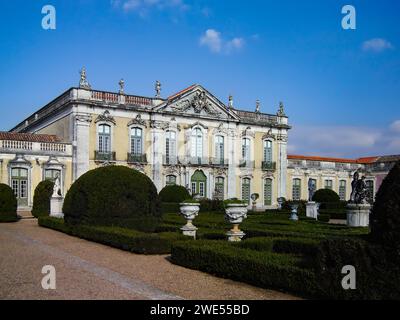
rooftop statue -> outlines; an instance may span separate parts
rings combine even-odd
[[[86,75],[86,71],[85,67],[83,67],[80,72],[80,79],[79,88],[87,89],[91,89],[91,87],[87,80]]]
[[[121,94],[125,93],[124,92],[125,83],[123,79],[122,78],[119,82],[120,89],[119,92]]]
[[[156,97],[159,98],[161,97],[161,85],[160,81],[157,80],[155,85]]]

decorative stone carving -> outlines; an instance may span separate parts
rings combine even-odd
[[[371,209],[371,205],[369,204],[361,204],[349,203],[346,207],[347,221],[347,225],[351,227],[367,227],[369,224],[369,217]]]
[[[128,164],[129,166],[138,171],[142,173],[146,174],[145,171],[145,164],[138,163],[134,163],[132,164]]]
[[[312,218],[316,219],[317,221],[318,215],[319,212],[318,212],[320,204],[312,201],[311,201],[306,204],[306,216]]]
[[[80,72],[80,77],[79,88],[86,89],[90,90],[91,88],[91,87],[88,81],[87,82],[86,71],[85,67],[83,67]]]
[[[276,138],[277,137],[273,134],[272,133],[272,129],[269,129],[269,131],[263,135],[262,139],[264,140],[265,139],[271,139],[275,140]]]
[[[180,206],[180,212],[186,220],[187,221],[186,225],[181,228],[183,235],[188,236],[195,238],[196,238],[196,235],[197,227],[194,226],[192,222],[198,214],[200,210],[200,206],[199,203],[181,203]]]
[[[287,135],[283,134],[279,134],[277,135],[277,139],[278,141],[287,142],[288,140],[288,139]]]
[[[108,110],[107,110],[102,114],[100,115],[96,118],[95,123],[102,122],[106,122],[111,123],[115,125],[116,123],[115,119],[113,118]]]
[[[161,96],[161,83],[157,80],[155,84],[155,89],[156,93],[155,97],[158,98],[162,97]]]
[[[209,128],[202,123],[198,121],[195,122],[195,123],[189,126],[190,129],[191,127],[191,129],[197,126],[199,126],[203,128],[203,129],[207,129]]]
[[[169,122],[160,121],[152,120],[150,122],[150,126],[151,128],[165,130],[169,128]]]
[[[293,221],[298,221],[297,208],[298,210],[298,204],[292,204],[291,207],[291,215],[289,219]]]
[[[61,189],[60,178],[57,174],[57,176],[54,182],[53,192],[52,197],[57,197],[61,196]]]
[[[260,100],[256,100],[256,107],[255,111],[256,113],[260,113]]]
[[[350,199],[350,203],[361,204],[367,204],[367,194],[368,192],[367,187],[365,181],[365,176],[362,176],[361,180],[360,178],[359,180],[359,173],[360,172],[356,171],[353,176],[353,180],[351,184],[352,188],[351,196]]]
[[[246,129],[242,131],[242,137],[246,137],[246,136],[255,138],[255,133],[256,132],[252,131],[250,127],[247,127]]]
[[[175,103],[170,106],[172,110],[178,112],[183,113],[192,108],[195,114],[200,114],[203,110],[207,114],[218,118],[221,117],[221,113],[213,107],[206,94],[205,91],[198,91],[193,94],[187,98],[182,100]]]
[[[84,124],[88,125],[92,120],[92,118],[90,114],[76,114],[75,117],[76,122],[79,124]]]
[[[277,116],[284,117],[282,116],[286,116],[284,109],[284,107],[283,102],[280,102],[279,104],[279,108],[277,114]]]
[[[245,204],[228,204],[225,210],[225,219],[234,226],[233,227],[230,231],[227,232],[228,240],[229,241],[241,241],[241,240],[245,234],[244,232],[239,229],[239,224],[242,223],[245,218],[247,218],[247,205]]]
[[[124,94],[124,91],[125,83],[123,79],[122,78],[119,82],[119,88],[120,86],[119,93],[120,94]]]
[[[311,178],[308,181],[308,185],[309,197],[308,201],[310,201],[311,203],[314,194],[316,190],[316,187],[315,180]]]
[[[167,175],[180,175],[181,173],[181,167],[178,165],[171,165],[164,168],[164,174]]]
[[[135,118],[129,121],[128,126],[136,125],[140,125],[141,126],[146,127],[146,121],[143,119],[142,119],[140,114],[138,114]]]

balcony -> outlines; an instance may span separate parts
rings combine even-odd
[[[217,167],[228,167],[229,163],[228,159],[218,158],[210,158],[210,164]]]
[[[113,152],[95,151],[95,161],[114,161],[116,160],[116,156],[115,152]]]
[[[167,166],[169,165],[174,166],[172,165],[177,165],[179,161],[178,162],[178,157],[174,156],[168,156],[164,155],[163,158],[163,165],[167,165]]]
[[[262,170],[267,171],[275,171],[276,169],[276,162],[266,161],[262,161]]]
[[[240,168],[253,168],[254,170],[255,166],[255,161],[245,160],[240,160],[239,165]]]
[[[147,158],[146,154],[136,154],[128,153],[127,156],[127,162],[130,163],[139,163],[146,164],[147,162]]]

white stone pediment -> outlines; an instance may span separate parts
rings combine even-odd
[[[156,110],[161,111],[171,112],[171,113],[188,115],[194,117],[205,117],[223,120],[234,119],[239,119],[234,113],[227,109],[227,107],[214,96],[200,86],[196,86],[187,91],[172,97],[164,103],[156,108]]]

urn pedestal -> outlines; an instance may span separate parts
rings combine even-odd
[[[306,204],[306,216],[312,218],[316,219],[317,220],[319,212],[318,212],[320,204],[312,201],[311,201]]]
[[[371,204],[355,204],[351,203],[346,206],[347,220],[347,225],[351,227],[365,227],[369,226],[369,217],[371,208]]]
[[[195,226],[194,226],[192,222],[198,214],[200,209],[200,205],[199,204],[189,203],[181,203],[180,206],[180,211],[183,216],[187,221],[186,225],[185,225],[179,229],[181,230],[183,235],[193,237],[195,240],[196,236],[196,231],[199,229]]]
[[[292,211],[291,209],[291,214],[289,219],[293,221],[298,221],[299,219],[297,213],[298,206],[297,204],[293,204],[291,207]]]
[[[239,224],[242,223],[245,218],[247,218],[247,205],[245,204],[228,204],[225,210],[225,219],[234,226],[233,227],[230,231],[229,230],[226,234],[228,238],[228,241],[241,241],[242,239],[245,235],[245,233],[239,229]]]
[[[50,200],[50,217],[61,218],[65,217],[62,211],[62,210],[64,198],[61,196],[52,196]]]

